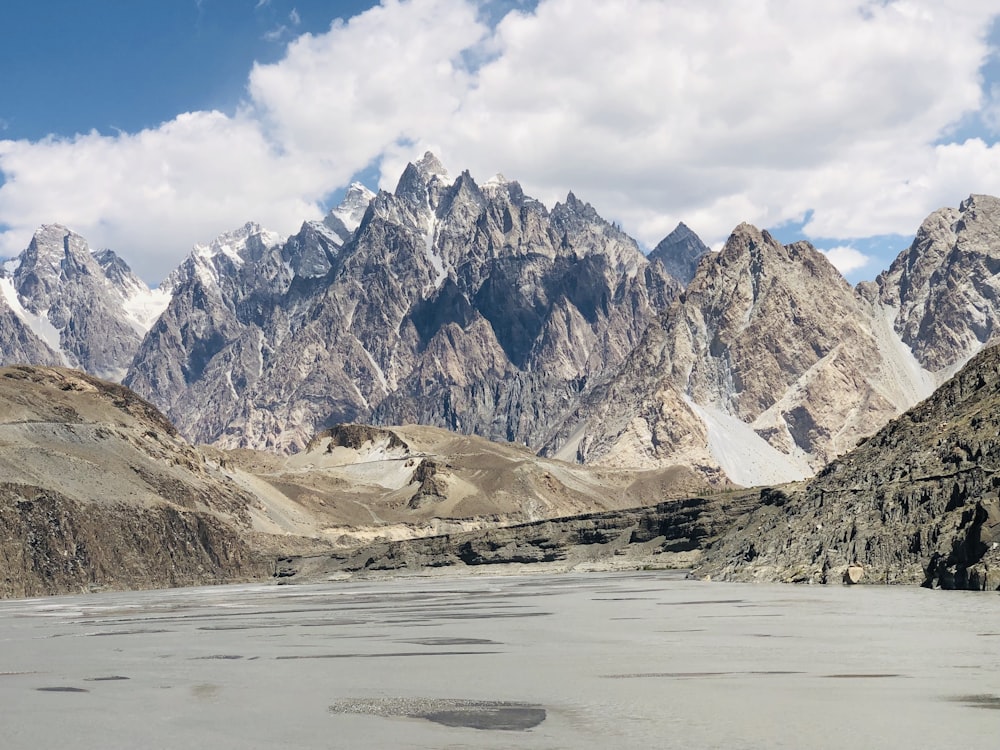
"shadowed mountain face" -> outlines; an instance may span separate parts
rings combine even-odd
[[[710,251],[697,235],[684,224],[680,223],[673,231],[657,244],[648,257],[651,261],[656,260],[662,263],[667,272],[685,286],[694,278],[699,260]]]
[[[357,226],[335,225],[354,232],[335,234],[333,222],[308,224],[285,244],[272,243],[254,226],[191,257],[173,284],[173,301],[142,345],[125,382],[162,407],[190,439],[222,445],[301,449],[316,430],[339,421],[419,422],[537,446],[589,381],[606,377],[624,360],[652,319],[675,295],[679,285],[657,264],[649,264],[632,240],[571,194],[551,211],[524,195],[517,183],[495,179],[481,187],[465,172],[453,181],[431,154],[406,168],[395,191],[374,196]]]
[[[867,582],[920,583],[930,586],[995,590],[1000,588],[1000,437],[1000,347],[985,350],[925,401],[893,421],[854,450],[828,465],[806,486],[768,494],[768,505],[739,520],[703,563],[703,572],[739,580],[839,581],[850,564],[862,567]]]

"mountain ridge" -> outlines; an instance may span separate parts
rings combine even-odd
[[[387,424],[417,422],[527,445],[541,453],[569,460],[650,467],[684,461],[707,477],[753,485],[805,477],[932,391],[994,337],[1000,296],[1000,200],[980,194],[928,216],[911,245],[875,280],[852,288],[809,243],[780,244],[765,231],[741,224],[719,252],[711,252],[682,222],[646,257],[633,240],[571,192],[550,210],[500,175],[479,185],[466,170],[454,178],[431,152],[404,170],[394,191],[374,193],[355,183],[322,221],[308,221],[289,239],[250,223],[197,247],[163,283],[157,299],[111,251],[90,254],[84,240],[59,226],[42,227],[23,257],[0,276],[0,360],[79,365],[113,379],[123,380],[162,407],[188,438],[223,445],[300,451],[315,431],[346,420]],[[667,268],[688,281],[684,290]]]

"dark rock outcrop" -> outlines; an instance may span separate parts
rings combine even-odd
[[[127,590],[215,584],[264,579],[273,571],[270,561],[255,553],[232,527],[211,514],[184,509],[173,504],[143,508],[122,501],[96,505],[72,499],[60,493],[31,485],[4,482],[0,484],[0,598],[41,596],[62,593],[78,593],[96,590]]]
[[[659,503],[653,507],[596,513],[485,530],[368,545],[354,550],[321,556],[284,558],[278,561],[276,576],[295,581],[313,580],[339,573],[374,574],[446,567],[461,570],[476,566],[511,564],[560,563],[568,566],[611,558],[628,558],[633,566],[648,565],[670,567],[679,565],[669,553],[691,553],[706,547],[727,529],[731,519],[759,506],[761,496],[755,492],[738,492]]]

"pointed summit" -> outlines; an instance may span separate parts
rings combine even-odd
[[[415,166],[428,181],[433,177],[437,177],[444,181],[448,182],[448,171],[437,157],[430,151],[426,151],[421,159],[416,162]]]
[[[1000,264],[1000,198],[973,194],[963,201],[958,209],[942,208],[930,214],[920,227],[913,241],[876,280],[882,304],[895,310],[894,328],[924,367],[932,372],[950,375],[1000,332],[1000,280],[996,274]]]
[[[445,188],[451,184],[447,171],[434,154],[428,151],[416,162],[409,163],[402,174],[394,192],[397,197],[403,198],[418,206],[423,205],[429,205],[433,208],[437,203],[437,199]]]
[[[661,262],[668,273],[685,286],[693,279],[698,262],[702,256],[711,251],[694,232],[681,221],[673,231],[663,238],[648,256],[650,260],[657,260]]]
[[[25,300],[25,307],[34,312],[48,309],[53,305],[66,278],[74,278],[84,275],[98,276],[102,273],[90,253],[86,240],[60,224],[43,225],[36,230],[28,247],[21,255],[21,261],[14,273],[14,281],[19,293]]]
[[[354,181],[349,187],[341,203],[329,212],[323,223],[337,234],[345,242],[360,224],[371,201],[375,197],[375,193],[362,184]]]

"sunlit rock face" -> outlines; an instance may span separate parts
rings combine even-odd
[[[259,231],[249,230],[236,241],[216,241],[220,249],[194,253],[174,279],[172,302],[144,342],[125,382],[162,407],[190,439],[224,445],[300,450],[319,429],[337,422],[424,423],[538,447],[590,382],[609,377],[639,341],[645,328],[676,294],[680,285],[658,264],[648,262],[634,241],[571,194],[551,210],[523,193],[518,183],[495,177],[481,186],[466,172],[453,179],[432,154],[405,169],[395,190],[372,197],[357,189],[323,222],[308,223],[285,243],[270,244]]]

